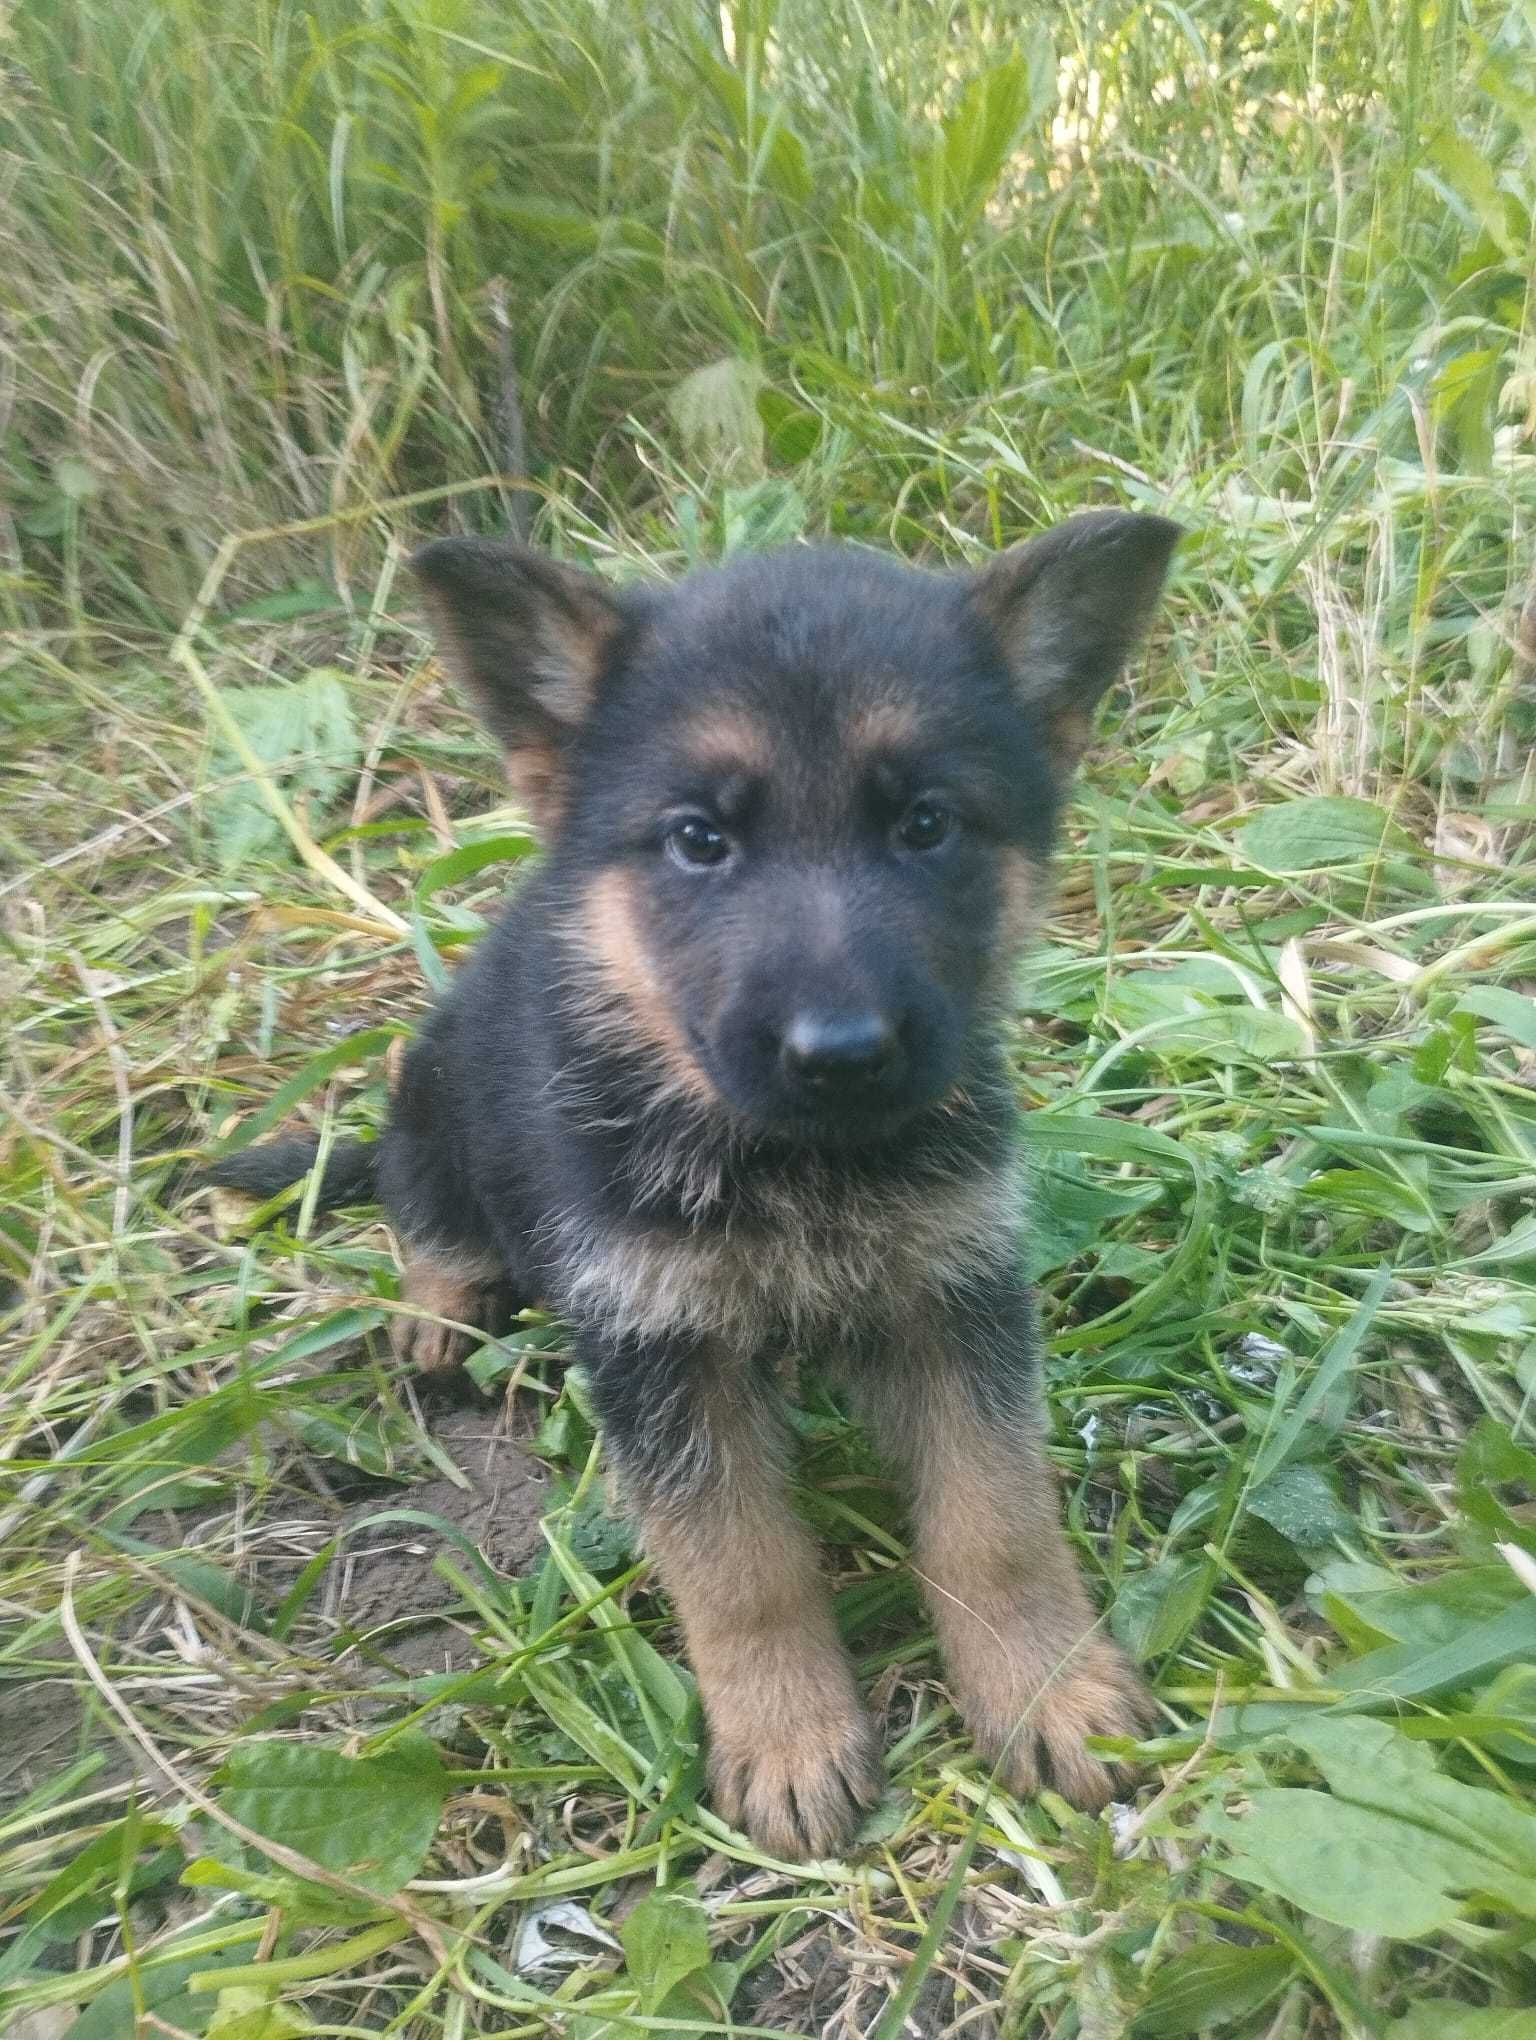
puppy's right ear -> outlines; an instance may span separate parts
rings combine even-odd
[[[510,782],[542,825],[558,819],[571,743],[595,703],[611,653],[627,614],[620,597],[597,577],[512,542],[477,538],[446,538],[427,543],[409,561],[422,586],[444,662],[469,693],[483,722],[503,748]]]

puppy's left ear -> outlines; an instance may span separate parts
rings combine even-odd
[[[1038,715],[1052,759],[1064,773],[1073,770],[1088,742],[1095,703],[1121,671],[1149,624],[1182,528],[1161,517],[1112,511],[1081,514],[999,555],[971,579],[970,598],[995,637],[1022,702]]]
[[[562,806],[574,744],[600,693],[615,643],[638,605],[595,576],[511,541],[463,537],[438,539],[420,548],[410,559],[434,626],[443,660],[468,693],[486,727],[501,746],[510,781],[542,825],[554,823]]]

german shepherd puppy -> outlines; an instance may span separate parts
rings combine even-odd
[[[792,1508],[782,1360],[806,1350],[834,1372],[909,1488],[915,1558],[957,1699],[980,1751],[1023,1794],[1047,1782],[1084,1807],[1103,1803],[1115,1782],[1083,1737],[1136,1731],[1146,1702],[1135,1674],[1101,1633],[1064,1535],[1044,1446],[1036,1306],[1018,1265],[1023,1192],[1003,1038],[1017,958],[1040,908],[1054,827],[1098,697],[1124,665],[1152,613],[1179,529],[1154,516],[1080,515],[969,574],[917,571],[861,549],[797,548],[690,575],[674,586],[623,589],[510,542],[450,537],[414,556],[445,659],[475,701],[549,847],[405,1057],[386,1134],[332,1157],[323,1202],[381,1192],[405,1257],[397,1351],[428,1370],[450,1367],[508,1297],[544,1298],[569,1321],[612,1456],[683,1629],[706,1712],[714,1805],[773,1855],[810,1858],[844,1851],[882,1789],[882,1767],[810,1536]],[[215,1181],[266,1194],[304,1173],[313,1147],[281,1141],[218,1164]]]

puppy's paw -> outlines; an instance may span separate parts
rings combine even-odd
[[[408,1260],[401,1280],[402,1308],[390,1323],[391,1349],[397,1359],[427,1373],[444,1373],[457,1369],[480,1342],[481,1333],[492,1331],[505,1313],[505,1293],[500,1271],[482,1262],[466,1261],[459,1263],[417,1255]]]
[[[1038,1646],[1001,1649],[980,1680],[973,1677],[959,1699],[979,1753],[990,1765],[1002,1760],[1000,1775],[1013,1791],[1027,1798],[1048,1787],[1081,1809],[1098,1810],[1130,1782],[1125,1768],[1092,1755],[1083,1745],[1087,1736],[1133,1737],[1143,1732],[1152,1716],[1152,1701],[1138,1675],[1112,1643],[1098,1637],[1065,1651],[1058,1669],[1043,1664]]]
[[[422,1373],[447,1373],[459,1369],[478,1341],[475,1336],[453,1325],[402,1315],[393,1319],[390,1328],[390,1345],[394,1358]]]
[[[850,1847],[866,1814],[880,1801],[885,1781],[873,1725],[854,1699],[846,1711],[832,1712],[821,1704],[796,1711],[757,1709],[755,1730],[710,1719],[709,1777],[715,1809],[766,1853],[781,1859],[802,1860],[841,1856]]]

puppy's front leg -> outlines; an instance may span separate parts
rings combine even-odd
[[[1147,1719],[1150,1702],[1136,1673],[1100,1626],[1061,1524],[1056,1480],[1044,1449],[1045,1422],[1038,1381],[1038,1339],[1032,1295],[1011,1273],[998,1273],[965,1295],[936,1300],[884,1364],[863,1374],[863,1400],[885,1449],[911,1471],[915,1569],[940,1639],[951,1691],[982,1755],[1022,1795],[1049,1785],[1080,1806],[1095,1808],[1112,1796],[1117,1774],[1083,1747],[1086,1735],[1135,1735]]]
[[[814,1542],[790,1505],[787,1429],[768,1375],[706,1344],[650,1344],[600,1356],[591,1373],[605,1438],[680,1622],[702,1699],[708,1735],[708,1771],[715,1808],[775,1857],[824,1857],[844,1851],[884,1786],[877,1745],[837,1629]]]

